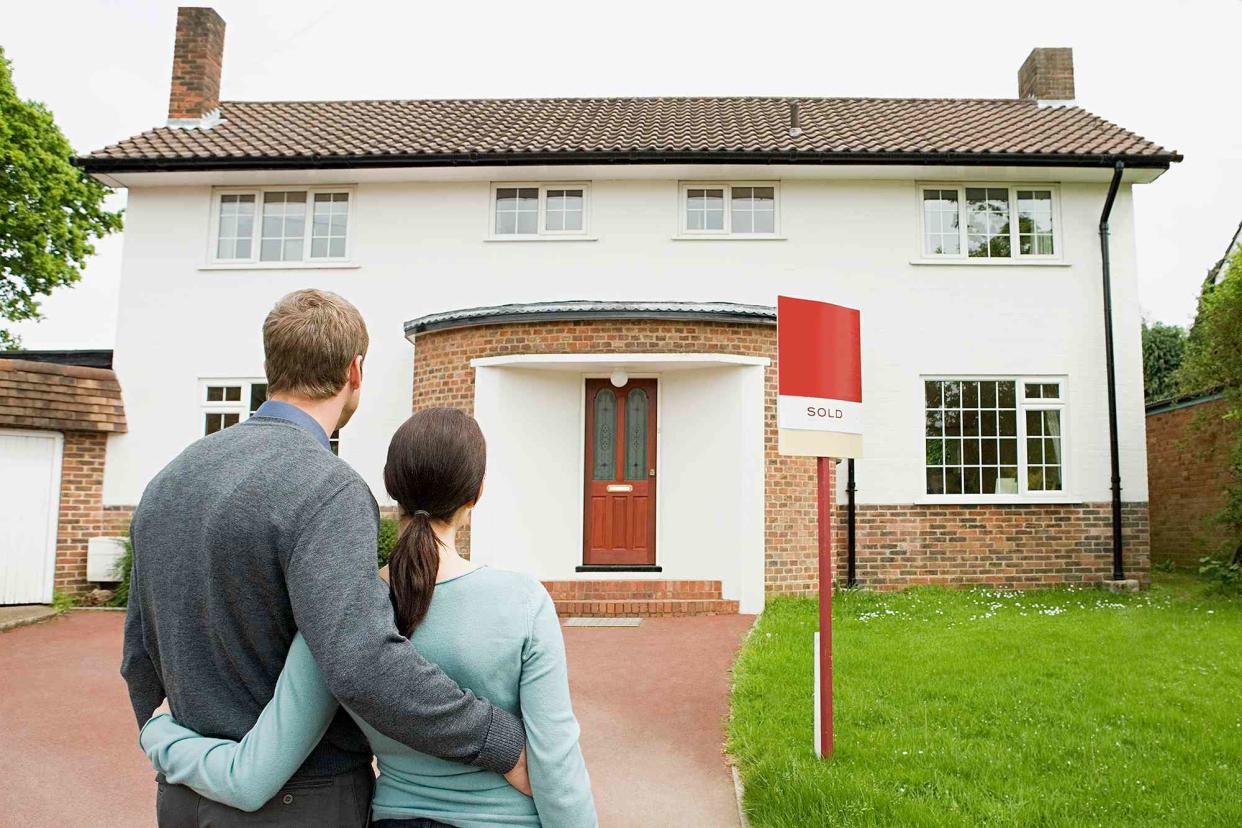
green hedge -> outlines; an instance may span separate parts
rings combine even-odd
[[[388,563],[392,550],[395,545],[399,535],[399,521],[395,518],[381,518],[378,542],[378,566],[382,568]]]

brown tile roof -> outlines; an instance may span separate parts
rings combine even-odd
[[[1119,158],[1132,165],[1164,167],[1181,156],[1075,106],[1039,106],[1031,99],[903,99],[815,98],[798,100],[801,135],[790,137],[790,98],[599,98],[583,99],[425,100],[221,103],[222,122],[209,129],[157,128],[96,151],[81,160],[90,171],[232,167],[393,165],[487,163],[763,162],[768,163],[989,163],[1057,165],[1110,164]]]
[[[0,427],[65,431],[125,432],[127,428],[120,386],[112,370],[21,360],[0,360]]]

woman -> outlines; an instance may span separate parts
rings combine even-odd
[[[475,420],[458,410],[439,408],[417,412],[398,429],[390,444],[384,475],[386,490],[401,508],[401,532],[387,571],[398,629],[427,657],[463,686],[524,719],[527,737],[527,759],[534,800],[518,792],[496,773],[435,758],[415,751],[375,730],[351,712],[376,752],[380,773],[371,807],[375,825],[389,828],[444,825],[466,828],[501,825],[593,826],[597,819],[569,695],[563,642],[554,606],[542,584],[526,575],[478,566],[456,555],[455,535],[481,494],[486,462],[485,440]],[[143,728],[139,740],[154,766],[172,783],[186,785],[205,796],[246,811],[257,810],[283,786],[321,738],[338,708],[300,634],[294,640],[271,701],[241,742],[204,737],[183,727],[167,714],[155,715]]]

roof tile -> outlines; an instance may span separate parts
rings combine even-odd
[[[823,98],[798,99],[801,135],[790,137],[790,98],[620,98],[343,101],[304,102],[222,102],[222,121],[211,129],[158,127],[85,156],[86,167],[107,168],[110,162],[173,162],[194,159],[422,159],[533,155],[622,154],[788,154],[793,162],[846,154],[947,154],[1060,155],[1073,158],[1115,156],[1166,164],[1181,156],[1075,106],[1042,106],[1028,99],[913,99]]]

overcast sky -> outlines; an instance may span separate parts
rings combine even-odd
[[[1242,31],[1242,0],[996,3],[989,6],[918,2],[717,4],[660,2],[588,3],[581,2],[415,3],[218,0],[213,4],[227,22],[222,88],[225,100],[556,96],[761,95],[904,97],[1016,97],[1016,71],[1033,46],[1073,46],[1078,104],[1187,157],[1153,184],[1136,187],[1139,283],[1143,310],[1149,318],[1185,324],[1192,316],[1198,286],[1242,219],[1242,110],[1238,110],[1238,33]],[[18,94],[48,104],[75,149],[86,152],[164,122],[177,2],[44,2],[9,4],[0,13],[0,42],[13,64]],[[45,301],[46,321],[16,326],[27,348],[112,347],[123,237],[100,242],[80,284]]]

